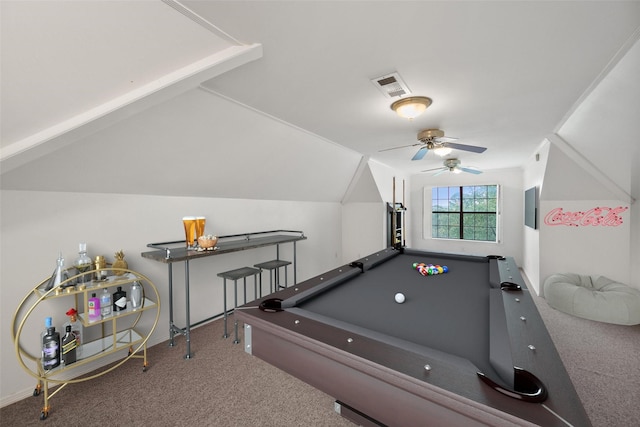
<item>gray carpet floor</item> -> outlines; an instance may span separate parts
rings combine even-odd
[[[231,339],[222,339],[222,320],[217,320],[192,331],[192,349],[196,357],[184,361],[185,346],[183,337],[177,337],[175,347],[159,344],[149,349],[150,368],[143,374],[141,360],[133,359],[118,369],[95,380],[70,385],[51,399],[52,412],[44,422],[39,420],[43,397],[29,397],[0,409],[0,426],[81,426],[95,424],[117,426],[296,426],[353,426],[333,411],[333,398],[244,352],[241,345],[233,345]],[[535,300],[594,427],[617,427],[640,426],[640,325],[631,327],[599,323],[573,317],[550,308],[544,299]]]
[[[543,298],[534,297],[535,302],[568,372],[589,417],[594,427],[623,427],[640,426],[640,325],[630,326],[616,325],[592,321],[569,315],[551,308]]]
[[[232,344],[233,338],[223,339],[223,321],[217,320],[192,330],[190,347],[195,356],[187,361],[183,357],[186,352],[184,337],[177,337],[175,348],[164,343],[151,347],[148,351],[149,369],[142,373],[142,359],[132,359],[117,369],[94,380],[68,385],[49,401],[52,409],[47,420],[39,421],[43,401],[42,397],[30,397],[0,409],[0,425],[5,426],[82,426],[97,425],[120,426],[318,426],[354,426],[333,411],[333,399],[325,394],[258,359],[244,353],[242,344]]]

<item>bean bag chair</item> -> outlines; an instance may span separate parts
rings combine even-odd
[[[551,307],[563,312],[590,320],[623,325],[633,325],[640,324],[640,290],[628,286],[614,281],[603,276],[588,276],[568,273],[550,275],[544,282],[544,295]]]

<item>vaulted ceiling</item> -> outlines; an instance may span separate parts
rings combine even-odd
[[[99,191],[123,193],[334,201],[343,199],[362,160],[369,158],[407,175],[440,166],[443,160],[431,152],[421,161],[411,161],[418,147],[382,150],[416,143],[416,135],[421,129],[438,128],[461,143],[488,147],[484,154],[454,150],[451,156],[484,170],[523,166],[547,136],[560,143],[567,154],[596,169],[624,193],[636,193],[631,184],[639,137],[640,1],[589,1],[551,2],[525,1],[353,1],[337,2],[309,1],[1,1],[2,18],[2,138],[0,161],[3,189],[58,191]],[[414,94],[433,98],[433,105],[421,116],[411,121],[398,117],[388,108],[393,99],[386,98],[370,80],[397,71]]]

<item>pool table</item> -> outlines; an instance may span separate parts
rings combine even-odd
[[[419,251],[406,248],[388,248],[240,307],[235,314],[244,325],[245,351],[264,360],[336,398],[336,408],[342,415],[360,425],[416,426],[527,425],[558,426],[590,426],[590,422],[513,258],[500,256],[473,256]],[[447,266],[447,273],[424,275],[412,266],[417,263]],[[399,304],[394,297],[398,293],[405,295],[405,301]]]

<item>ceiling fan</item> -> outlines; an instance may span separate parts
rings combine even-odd
[[[445,159],[443,163],[444,167],[424,170],[420,172],[438,171],[433,175],[436,176],[447,171],[455,173],[465,172],[475,174],[480,174],[483,172],[475,168],[461,167],[461,160],[454,158],[449,159]]]
[[[454,149],[479,153],[484,152],[487,148],[483,147],[454,143],[456,138],[445,137],[444,131],[437,129],[427,129],[419,132],[417,136],[418,143],[380,150],[381,151],[385,151],[403,148],[413,146],[421,146],[411,160],[420,160],[426,155],[429,150],[434,150],[438,155],[443,156],[449,154],[453,148]]]

